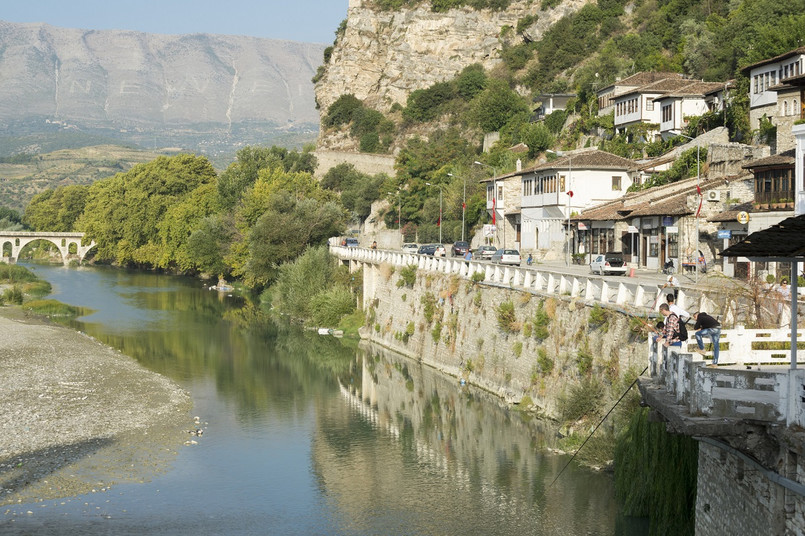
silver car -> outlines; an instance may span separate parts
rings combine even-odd
[[[510,249],[499,249],[491,256],[491,261],[494,263],[515,265],[519,266],[521,263],[521,258],[520,254],[518,250]]]
[[[417,253],[419,248],[418,244],[414,243],[406,243],[402,245],[401,249],[403,253],[408,253],[415,254]]]

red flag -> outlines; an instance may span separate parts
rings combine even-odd
[[[698,218],[702,207],[702,202],[703,198],[701,189],[698,183],[696,189],[700,199],[699,200],[698,208],[695,217]]]
[[[437,220],[437,227],[439,227],[441,223],[441,212]]]
[[[462,203],[462,209],[466,209],[466,203]]]

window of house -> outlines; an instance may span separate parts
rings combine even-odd
[[[563,192],[565,191],[565,187],[566,177],[563,175],[561,175],[559,179],[559,190],[557,191]]]
[[[619,191],[622,189],[621,178],[620,176],[612,176],[611,181],[612,179],[612,190],[615,191]]]
[[[654,104],[653,100],[649,99],[646,99],[646,111],[653,111],[654,109]]]
[[[678,237],[678,233],[674,233],[672,234],[668,234],[668,258],[679,258]]]
[[[784,101],[783,104],[783,116],[788,116],[789,114],[789,105],[788,101]]]
[[[659,257],[659,234],[657,228],[652,228],[649,232],[649,257]]]
[[[498,185],[498,200],[502,202],[504,199],[504,189],[502,184],[500,185]]]
[[[667,105],[662,107],[662,121],[664,122],[668,122],[672,120],[673,116],[673,110],[672,105]]]
[[[493,187],[490,183],[487,187],[487,202],[490,203],[493,201]]]

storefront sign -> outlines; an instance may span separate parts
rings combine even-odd
[[[581,230],[588,230],[588,229],[585,223],[581,222],[578,222],[578,229]]]
[[[669,234],[678,234],[679,231],[678,226],[669,226],[666,228],[666,232]]]
[[[732,237],[732,231],[730,230],[718,230],[717,233],[717,238],[720,239],[731,239]]]
[[[749,214],[747,212],[743,211],[738,213],[737,217],[737,221],[742,224],[746,224],[749,222],[750,218]]]
[[[629,227],[628,225],[627,232],[630,233],[638,233],[639,231],[637,227],[635,226],[630,225]]]
[[[662,219],[662,226],[668,227],[673,225],[673,217],[669,216],[664,216]]]
[[[496,233],[496,225],[492,225],[488,224],[483,226],[483,233],[485,237],[489,238],[490,237],[494,237]]]

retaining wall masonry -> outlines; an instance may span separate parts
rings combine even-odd
[[[603,309],[605,322],[595,327],[589,324],[592,307],[570,296],[544,297],[533,291],[473,282],[455,276],[418,272],[413,287],[398,286],[401,270],[388,264],[364,265],[365,280],[372,280],[372,290],[367,296],[367,312],[370,322],[362,331],[362,336],[414,359],[497,394],[510,403],[519,403],[527,394],[542,413],[556,417],[558,399],[572,385],[589,375],[619,389],[624,375],[631,370],[631,377],[641,372],[646,364],[645,344],[634,339],[629,330],[627,315],[612,309]],[[504,302],[511,302],[514,313],[511,331],[500,328],[497,308]],[[534,319],[540,303],[548,318],[546,340],[536,339],[537,328]]]

